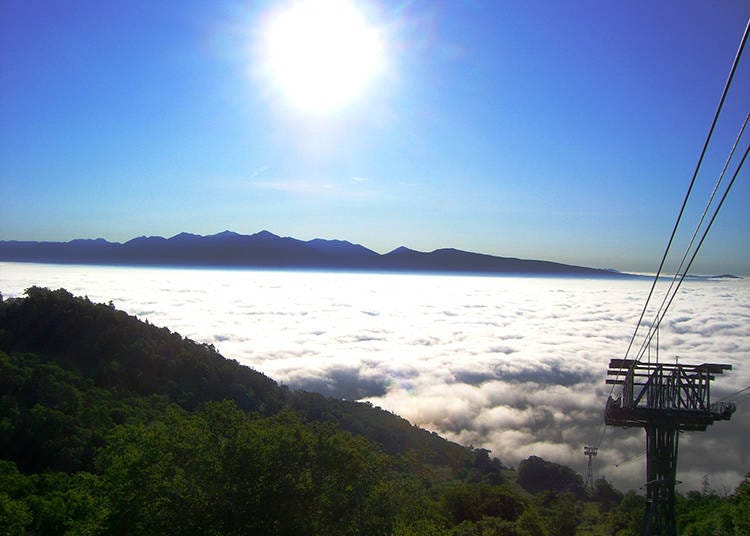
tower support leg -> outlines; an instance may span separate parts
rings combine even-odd
[[[643,532],[644,536],[676,536],[675,505],[675,493],[678,441],[678,431],[675,423],[665,422],[651,422],[646,427],[646,444],[647,468],[646,497],[647,501]]]

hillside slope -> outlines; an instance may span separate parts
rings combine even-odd
[[[95,304],[84,298],[75,297],[63,289],[55,290],[31,287],[25,299],[8,300],[0,306],[0,349],[8,353],[27,352],[38,354],[41,358],[78,371],[104,389],[114,389],[144,395],[164,396],[188,410],[194,410],[206,402],[230,400],[243,410],[271,415],[286,407],[292,408],[310,420],[332,422],[344,429],[378,443],[389,453],[420,452],[425,461],[461,466],[469,457],[469,450],[412,425],[396,415],[365,403],[328,398],[312,393],[288,390],[266,376],[221,355],[211,345],[199,344],[167,329],[147,324],[109,305]]]

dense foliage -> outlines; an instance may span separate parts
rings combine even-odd
[[[513,472],[483,449],[466,449],[413,426],[397,416],[365,404],[287,390],[266,377],[219,355],[209,346],[194,343],[164,329],[148,325],[107,305],[97,305],[61,290],[29,289],[25,299],[0,301],[0,534],[244,534],[479,535],[558,536],[578,534],[639,534],[644,499],[632,493],[623,495],[602,479],[588,497],[578,474],[567,468],[532,456]],[[679,499],[681,534],[747,534],[750,527],[750,484],[747,479],[732,497],[720,498],[708,492]]]
[[[548,490],[572,493],[576,498],[583,499],[586,495],[582,477],[571,469],[565,466],[544,460],[536,456],[531,456],[519,464],[518,471],[518,482],[523,488],[532,493],[537,493]]]

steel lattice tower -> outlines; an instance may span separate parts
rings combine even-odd
[[[593,465],[592,459],[597,455],[598,448],[591,446],[584,446],[584,455],[588,456],[588,463],[586,480],[586,484],[593,496],[594,488]]]
[[[704,431],[716,420],[729,420],[736,408],[734,404],[720,403],[710,404],[710,383],[716,376],[731,369],[731,365],[717,364],[686,365],[682,364],[644,363],[635,360],[611,359],[608,374],[615,377],[606,380],[607,384],[621,385],[623,389],[620,398],[608,398],[605,413],[605,424],[614,426],[646,428],[646,497],[647,501],[643,533],[647,535],[676,536],[675,511],[675,490],[679,431]]]

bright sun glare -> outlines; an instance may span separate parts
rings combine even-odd
[[[268,75],[275,88],[281,91],[293,105],[306,111],[317,113],[326,112],[348,104],[361,94],[381,70],[383,59],[383,48],[377,29],[369,24],[352,0],[300,0],[271,17],[265,30],[265,61]]]

